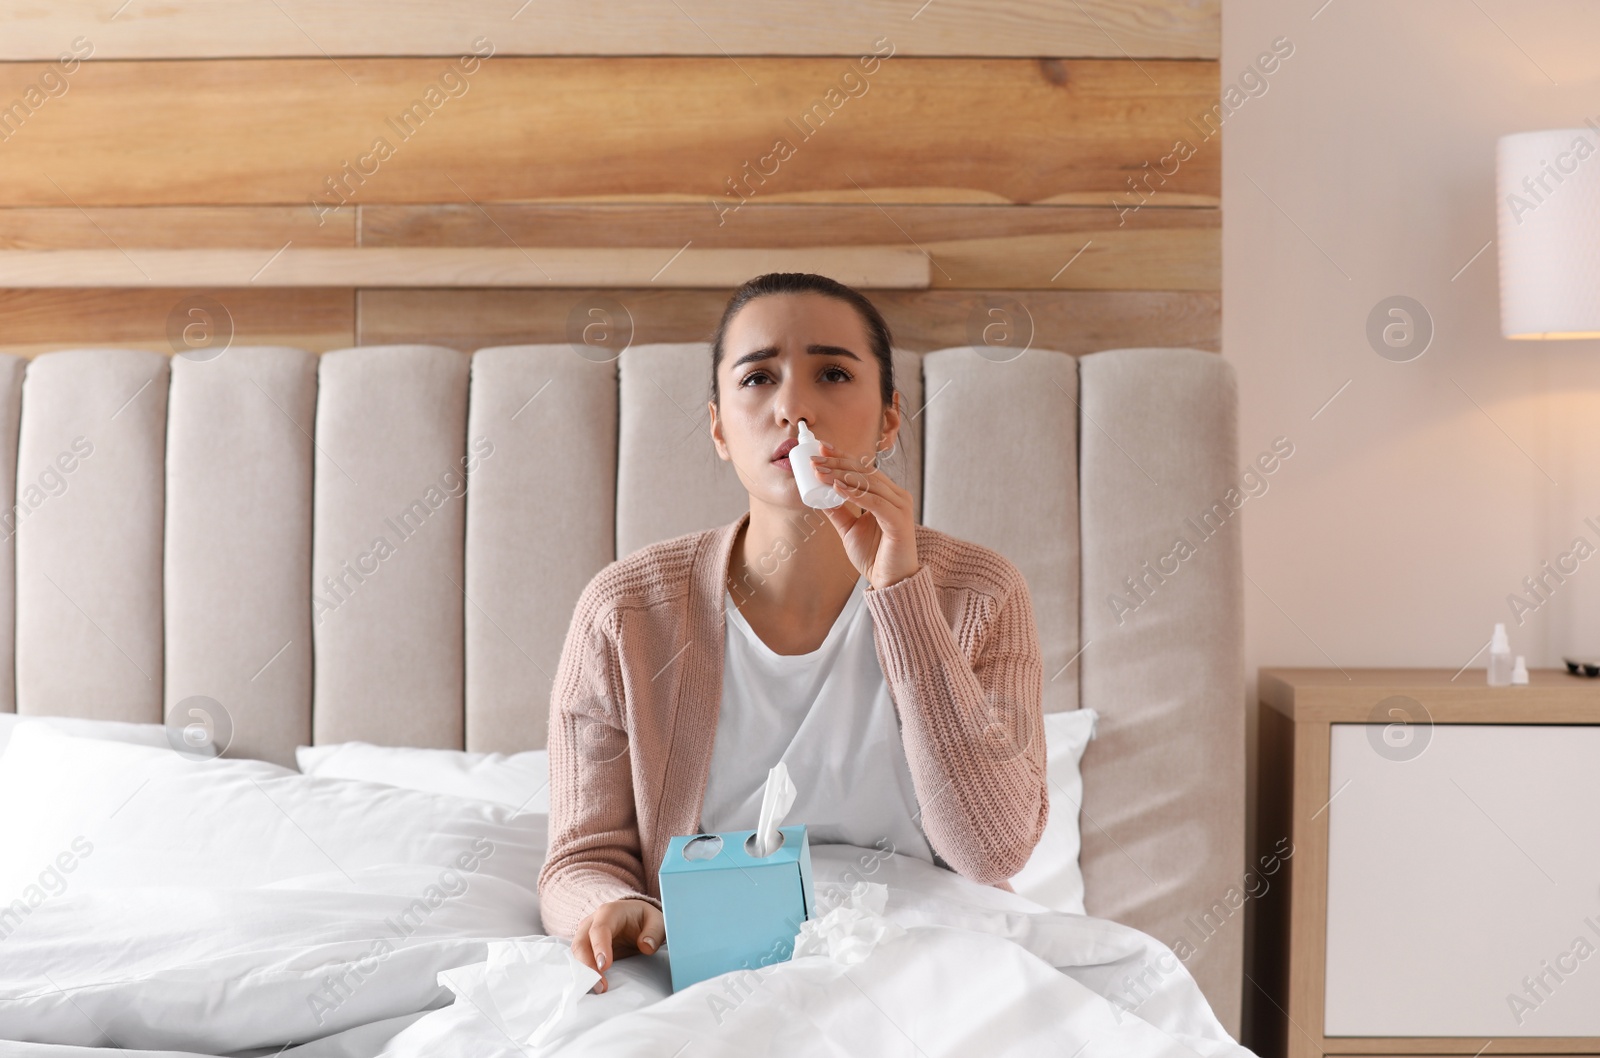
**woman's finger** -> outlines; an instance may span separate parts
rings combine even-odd
[[[872,466],[852,457],[829,457],[823,456],[814,458],[813,462],[821,479],[830,480],[842,480],[856,488],[866,488],[891,496],[910,496],[909,490],[904,489],[880,467]]]
[[[847,456],[816,455],[812,457],[813,465],[819,467],[829,467],[837,470],[846,470],[857,469],[869,474],[884,474],[883,468],[873,466],[870,461],[865,461],[855,457]]]
[[[590,934],[590,926],[594,918],[592,914],[580,922],[575,931],[574,939],[571,946],[571,950],[576,958],[582,963],[598,973],[597,960],[592,946]]]
[[[816,468],[819,480],[827,484],[840,485],[854,492],[870,491],[874,483],[870,472],[847,466],[842,468],[820,460]]]
[[[608,917],[598,913],[588,931],[588,940],[593,952],[593,961],[591,965],[602,977],[593,988],[597,992],[604,992],[606,988],[605,971],[613,963],[612,936],[613,932]]]
[[[589,928],[594,918],[592,913],[579,922],[574,934],[571,949],[575,956],[591,968],[595,968],[594,957],[589,941]]]
[[[828,508],[822,508],[821,512],[835,528],[842,539],[847,539],[856,524],[865,514],[865,510],[848,497],[845,503]]]
[[[832,486],[848,501],[856,504],[860,507],[875,514],[883,509],[882,505],[889,502],[887,498],[876,493],[866,484],[841,480],[830,475],[819,473],[819,479],[822,483]]]
[[[910,510],[910,494],[880,472],[862,474],[855,471],[846,471],[840,474],[827,467],[818,467],[819,481],[829,485],[842,486],[839,490],[841,495],[876,514],[895,509]]]
[[[651,905],[645,905],[644,920],[639,930],[637,945],[638,949],[645,954],[654,954],[660,947],[665,934],[664,919],[660,911]]]

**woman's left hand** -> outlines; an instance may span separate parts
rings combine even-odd
[[[839,533],[851,562],[868,580],[871,589],[882,589],[912,575],[919,569],[914,532],[914,511],[912,494],[892,480],[882,469],[863,464],[824,443],[821,447],[821,455],[813,459],[820,480],[846,498],[846,503],[823,511]]]

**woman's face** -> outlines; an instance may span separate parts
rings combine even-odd
[[[882,403],[879,364],[871,352],[866,325],[850,304],[822,294],[765,295],[748,302],[731,321],[724,336],[724,357],[718,368],[720,407],[710,404],[712,436],[720,457],[733,463],[739,478],[750,493],[774,505],[803,509],[787,458],[773,458],[782,442],[798,435],[798,421],[803,418],[817,438],[869,468],[875,456],[892,448],[900,420],[897,391],[894,405],[887,408]]]

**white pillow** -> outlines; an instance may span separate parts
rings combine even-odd
[[[268,762],[242,759],[197,760],[160,748],[73,737],[45,725],[18,725],[0,768],[0,995],[0,1039],[95,1046],[108,1034],[124,1047],[218,1054],[316,1037],[449,1001],[436,973],[485,960],[488,940],[541,933],[535,885],[547,845],[546,817],[490,803],[354,781],[304,776]]]
[[[295,758],[302,774],[371,781],[410,789],[485,800],[531,812],[549,814],[549,752],[536,749],[509,755],[497,753],[474,753],[443,749],[380,746],[357,741],[318,746],[299,746]]]
[[[1081,709],[1044,714],[1050,809],[1044,833],[1024,869],[1009,880],[1015,892],[1054,910],[1085,915],[1084,883],[1079,860],[1081,845],[1079,814],[1083,796],[1083,783],[1079,765],[1088,743],[1094,736],[1098,715],[1093,709]]]
[[[97,720],[69,717],[19,715],[14,713],[0,713],[0,753],[4,749],[18,725],[39,723],[81,737],[131,743],[157,747],[170,747],[168,728],[162,724]]]

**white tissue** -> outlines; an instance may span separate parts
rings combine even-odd
[[[473,1008],[517,1044],[537,1050],[601,976],[574,956],[569,945],[549,936],[488,941],[488,960],[438,973],[439,984],[450,989],[460,1001]]]
[[[803,922],[791,958],[796,959],[810,955],[825,955],[842,965],[853,965],[866,959],[878,944],[903,936],[906,931],[904,927],[883,917],[888,891],[885,884],[861,882],[848,892],[840,903],[819,918]]]
[[[770,769],[765,785],[755,841],[754,856],[765,857],[778,849],[781,838],[778,832],[783,819],[792,806],[796,797],[796,789],[788,773],[786,765],[781,761]]]

